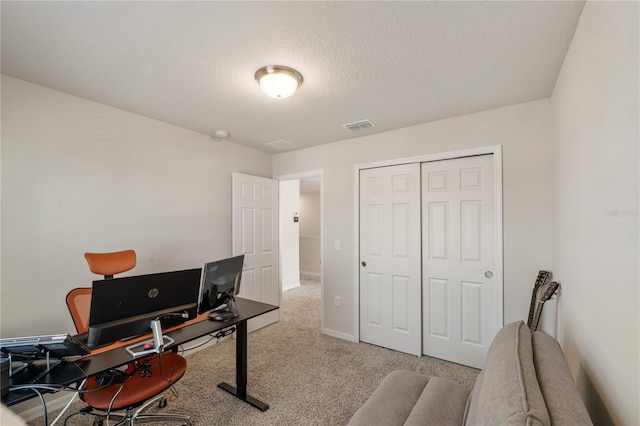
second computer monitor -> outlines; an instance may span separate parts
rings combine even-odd
[[[210,315],[211,319],[221,320],[232,318],[236,318],[238,314],[235,304],[235,297],[239,291],[244,259],[244,254],[230,258],[207,263],[204,267],[203,280],[200,295],[200,301],[198,313],[203,313],[208,311],[212,311]],[[224,309],[220,309],[223,305],[227,305]]]

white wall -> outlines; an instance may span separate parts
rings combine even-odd
[[[300,269],[301,273],[308,273],[316,275],[320,275],[321,271],[321,202],[320,192],[307,192],[300,194]]]
[[[564,350],[595,424],[605,424],[640,425],[639,403],[640,399],[639,306],[639,150],[639,4],[635,2],[588,2],[585,6],[552,96],[555,120],[554,249],[553,269],[555,277],[562,285],[560,335]]]
[[[280,252],[282,291],[300,286],[299,252],[299,232],[300,222],[294,222],[294,215],[299,217],[300,205],[300,184],[299,180],[279,181],[279,207],[280,229]]]
[[[308,192],[300,194],[300,235],[320,236],[321,228],[321,217],[320,192]]]
[[[354,214],[354,166],[358,164],[480,147],[503,145],[503,165],[505,286],[504,303],[506,322],[527,318],[532,286],[539,269],[551,268],[552,230],[552,137],[550,100],[542,100],[406,128],[381,134],[359,138],[273,156],[273,171],[276,176],[323,169],[325,240],[324,261],[324,332],[346,338],[353,338],[356,324],[354,316],[355,293],[354,269],[358,260],[354,258],[355,243]],[[331,302],[337,294],[342,299],[341,307],[335,307]],[[341,240],[341,250],[335,250],[334,241]]]
[[[207,136],[8,77],[2,75],[2,180],[1,333],[3,337],[75,331],[64,301],[67,291],[75,287],[90,285],[92,280],[101,278],[90,272],[83,256],[86,251],[108,251],[131,248],[137,250],[138,264],[129,274],[141,274],[202,266],[204,262],[231,255],[231,171],[271,177],[271,159],[269,155],[231,143],[213,141]]]

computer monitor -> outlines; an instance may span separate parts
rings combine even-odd
[[[94,348],[132,337],[149,333],[151,321],[159,318],[163,328],[174,326],[196,316],[202,268],[193,269],[93,281],[92,289],[87,347]]]
[[[244,259],[244,255],[240,255],[234,257],[207,263],[204,266],[204,270],[202,284],[200,292],[198,314],[209,311],[209,318],[216,320],[226,320],[232,318],[237,318],[239,314],[235,302],[235,297],[239,291]]]

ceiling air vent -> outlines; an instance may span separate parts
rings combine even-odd
[[[341,125],[343,127],[350,132],[358,131],[374,127],[373,123],[367,119],[359,121],[345,124]]]
[[[296,145],[284,140],[278,140],[270,142],[264,144],[266,145],[272,149],[279,151],[283,151],[293,149],[297,147]]]

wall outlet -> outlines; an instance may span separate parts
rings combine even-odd
[[[336,307],[340,307],[341,302],[340,297],[341,296],[335,296],[334,299],[334,304]]]

